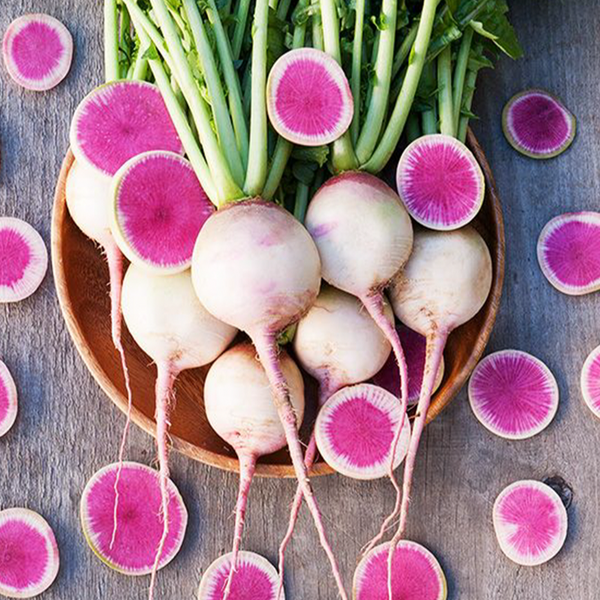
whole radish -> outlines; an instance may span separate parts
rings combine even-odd
[[[249,490],[258,458],[284,448],[286,444],[285,432],[279,419],[265,370],[256,356],[256,350],[251,343],[243,343],[234,347],[219,357],[211,367],[205,381],[204,398],[207,417],[214,430],[234,448],[239,459],[240,469],[240,481],[236,512],[235,530],[231,558],[231,571],[227,583],[224,597],[228,596],[231,587],[241,543]],[[298,426],[302,423],[304,412],[304,383],[298,367],[286,353],[282,352],[280,356],[281,368],[289,386],[290,399],[294,409]]]

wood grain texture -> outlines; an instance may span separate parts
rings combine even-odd
[[[508,252],[505,296],[489,350],[511,347],[529,351],[546,361],[558,378],[562,401],[557,419],[543,435],[518,443],[497,439],[477,424],[467,405],[465,391],[427,430],[417,468],[409,535],[436,552],[449,578],[451,600],[598,600],[600,583],[596,557],[600,551],[599,467],[600,423],[585,409],[578,387],[579,371],[588,352],[600,341],[600,294],[575,299],[560,295],[543,278],[536,263],[535,243],[542,226],[554,215],[569,210],[598,210],[600,183],[600,121],[598,115],[598,67],[600,15],[596,1],[513,0],[511,14],[526,48],[527,58],[515,64],[505,58],[495,71],[483,74],[475,108],[482,118],[474,127],[494,171],[505,210]],[[13,431],[0,440],[0,507],[27,506],[44,514],[56,530],[63,562],[57,582],[42,598],[50,600],[145,599],[148,580],[124,578],[104,567],[85,546],[78,522],[78,501],[86,480],[100,467],[114,460],[123,422],[121,413],[106,399],[82,363],[68,337],[49,275],[38,294],[21,304],[0,306],[0,356],[11,368],[20,390],[21,411]],[[76,56],[72,72],[58,89],[39,96],[14,87],[2,69],[0,73],[0,213],[25,218],[40,230],[49,246],[53,189],[67,145],[69,117],[85,92],[101,80],[101,2],[96,0],[10,0],[0,10],[0,31],[15,17],[26,12],[45,11],[63,20],[75,36]],[[575,500],[570,512],[570,532],[565,549],[548,565],[531,570],[513,565],[499,552],[492,530],[491,507],[496,496],[505,485],[519,478],[540,477],[560,473],[574,486]],[[236,490],[236,477],[174,454],[173,475],[190,509],[190,525],[181,555],[160,574],[159,598],[193,600],[203,568],[229,547]],[[500,116],[503,103],[514,93],[528,86],[543,86],[558,94],[578,117],[579,133],[574,145],[563,157],[544,163],[533,162],[513,152],[502,137]],[[387,482],[364,483],[333,476],[313,482],[349,585],[358,551],[392,507],[393,495]],[[288,508],[295,487],[293,482],[259,479],[252,489],[245,547],[275,558],[277,545],[287,523]],[[303,511],[289,559],[288,598],[292,600],[334,600],[335,593],[310,521]],[[135,428],[128,449],[129,459],[150,462],[155,454],[150,437]]]

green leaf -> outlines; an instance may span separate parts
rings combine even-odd
[[[330,151],[328,146],[308,147],[294,146],[292,153],[292,157],[301,161],[317,163],[320,168],[325,165],[328,159]]]

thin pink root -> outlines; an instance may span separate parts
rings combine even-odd
[[[304,460],[301,443],[298,434],[296,416],[290,398],[288,386],[282,371],[277,354],[278,350],[274,334],[264,334],[252,337],[253,341],[272,388],[276,404],[285,433],[291,458],[299,484],[312,516],[319,536],[320,542],[328,557],[340,595],[343,600],[348,600],[336,559],[326,535],[319,507],[314,495]]]

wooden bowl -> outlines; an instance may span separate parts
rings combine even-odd
[[[121,410],[126,411],[127,405],[120,361],[111,341],[107,267],[100,251],[75,225],[68,213],[65,197],[66,178],[74,159],[70,151],[64,161],[57,186],[53,211],[52,234],[52,258],[56,287],[62,311],[70,334],[87,367],[107,395]],[[483,353],[492,330],[501,297],[504,272],[505,247],[503,217],[493,178],[484,154],[471,133],[469,143],[485,173],[487,186],[486,200],[475,224],[486,241],[492,254],[494,273],[492,290],[486,305],[475,318],[450,335],[445,354],[446,372],[442,385],[433,398],[427,421],[434,419],[459,392]],[[182,373],[176,383],[177,404],[172,418],[171,437],[174,448],[196,460],[230,471],[238,471],[238,462],[232,449],[212,430],[205,415],[202,390],[207,367]],[[154,409],[154,384],[156,370],[150,359],[135,343],[124,326],[123,340],[130,372],[134,399],[133,421],[151,435],[155,434]],[[294,477],[288,452],[284,450],[259,460],[257,475],[275,477]],[[333,471],[321,460],[315,464],[311,475],[325,475]],[[309,383],[308,390],[314,390],[314,384]],[[308,437],[308,431],[304,431],[304,438]]]

